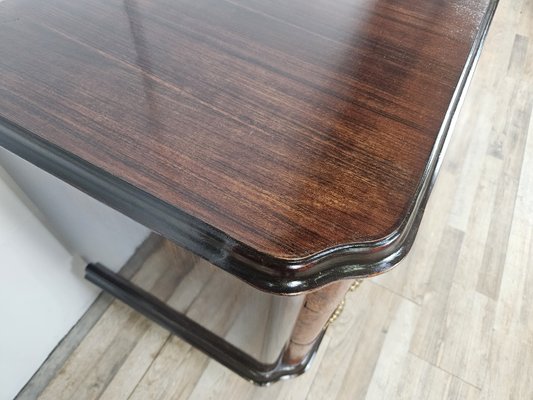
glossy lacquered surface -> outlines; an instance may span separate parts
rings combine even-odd
[[[261,287],[284,292],[298,291],[324,283],[325,269],[316,259],[328,258],[330,267],[340,268],[337,276],[329,269],[330,277],[371,273],[372,269],[351,270],[343,269],[357,264],[377,265],[394,252],[384,250],[397,238],[406,237],[423,205],[444,141],[445,134],[495,6],[495,1],[292,0],[288,1],[221,0],[104,0],[68,1],[5,0],[0,6],[0,143],[226,269]],[[402,240],[393,251],[401,251]],[[283,279],[283,288],[275,286]]]

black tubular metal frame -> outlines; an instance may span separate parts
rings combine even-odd
[[[305,373],[317,351],[324,333],[324,329],[308,355],[299,363],[295,365],[288,365],[282,362],[283,352],[274,364],[263,364],[230,343],[166,304],[154,296],[137,286],[118,274],[99,264],[88,264],[85,271],[85,278],[107,292],[185,341],[244,378],[258,385],[267,385],[281,379],[285,379]]]

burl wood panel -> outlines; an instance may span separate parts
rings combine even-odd
[[[293,260],[324,252],[336,246],[369,243],[395,232],[410,212],[442,124],[479,30],[494,1],[486,0],[394,0],[301,0],[273,1],[251,0],[48,0],[5,0],[0,5],[0,117],[29,131],[33,135],[139,189],[175,210],[194,218],[258,254],[281,260]]]

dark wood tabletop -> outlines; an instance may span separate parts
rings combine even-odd
[[[84,0],[6,0],[0,3],[0,144],[37,165],[262,289],[287,293],[310,289],[337,279],[381,273],[401,259],[411,245],[445,142],[446,134],[497,4],[491,0]]]

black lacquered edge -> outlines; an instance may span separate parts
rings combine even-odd
[[[126,279],[99,264],[88,264],[85,271],[85,278],[142,314],[170,331],[209,356],[248,380],[259,385],[265,385],[299,375],[305,372],[317,351],[324,332],[315,343],[309,354],[299,363],[295,365],[288,365],[283,363],[281,353],[278,361],[272,364],[265,364],[261,363],[238,348],[181,313],[173,309],[157,298],[133,284]]]
[[[475,40],[451,102],[411,207],[401,225],[387,237],[375,242],[351,243],[330,248],[308,257],[296,259],[277,258],[260,252],[228,236],[224,233],[89,163],[72,154],[65,151],[0,116],[0,145],[142,224],[258,288],[272,293],[295,294],[316,288],[340,279],[364,277],[383,273],[401,261],[413,244],[431,188],[434,183],[447,143],[448,134],[481,52],[481,49],[499,0],[492,0]]]

